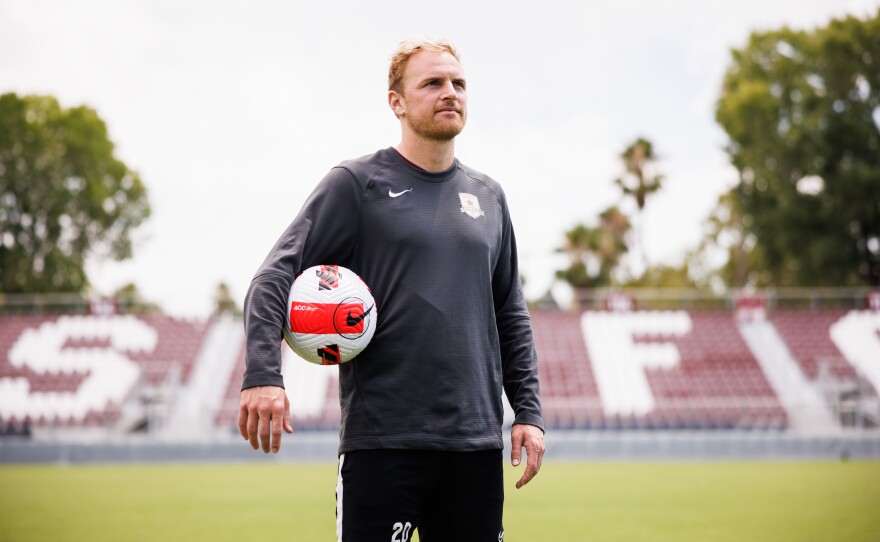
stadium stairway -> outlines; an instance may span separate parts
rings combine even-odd
[[[193,438],[212,432],[213,426],[205,420],[213,420],[216,412],[220,409],[225,396],[226,389],[235,367],[244,337],[244,331],[241,321],[230,316],[224,315],[214,319],[194,363],[191,375],[187,384],[176,390],[169,411],[168,418],[161,431],[166,436],[177,439]]]
[[[873,386],[875,390],[880,390],[880,311],[852,311],[833,324],[829,331],[831,337],[838,348],[845,356]]]
[[[835,429],[837,425],[827,404],[819,391],[806,377],[789,349],[772,323],[766,320],[752,320],[739,322],[739,331],[763,371],[780,402],[785,409],[792,429],[802,431],[827,431]]]
[[[310,429],[322,429],[338,427],[341,414],[338,402],[338,366],[323,366],[307,362],[297,357],[285,343],[282,347],[282,374],[290,403],[291,411],[298,420],[299,426]]]

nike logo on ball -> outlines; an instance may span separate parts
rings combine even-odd
[[[350,309],[346,318],[346,326],[351,327],[355,326],[360,322],[367,316],[374,306],[374,305],[357,317],[352,317]]]
[[[396,192],[392,192],[389,188],[389,193],[388,193],[390,197],[395,198],[400,196],[407,192],[412,191],[412,187],[410,189],[395,193]]]

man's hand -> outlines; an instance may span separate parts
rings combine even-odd
[[[281,448],[282,427],[288,434],[293,432],[291,421],[290,404],[284,389],[276,386],[262,386],[245,389],[241,393],[241,398],[238,423],[241,435],[245,440],[249,440],[254,450],[258,449],[258,435],[264,453],[269,453],[271,443],[271,451],[276,454]]]
[[[526,468],[521,478],[516,484],[516,488],[519,489],[529,482],[540,470],[543,456],[545,451],[544,438],[544,434],[542,430],[535,426],[524,424],[516,424],[512,426],[511,439],[512,446],[511,457],[511,461],[514,468],[520,464],[522,447],[525,447],[527,456],[527,463]]]

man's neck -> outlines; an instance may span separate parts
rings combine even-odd
[[[444,141],[436,141],[413,137],[404,137],[400,144],[395,147],[398,152],[410,162],[430,172],[442,172],[450,168],[454,162],[454,140]]]

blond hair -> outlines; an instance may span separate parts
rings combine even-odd
[[[406,64],[410,57],[417,53],[422,51],[443,52],[447,52],[460,62],[460,57],[454,45],[446,40],[434,39],[422,39],[418,40],[405,40],[400,42],[391,59],[388,76],[388,90],[392,91],[401,92],[400,85],[403,78],[403,74]]]

